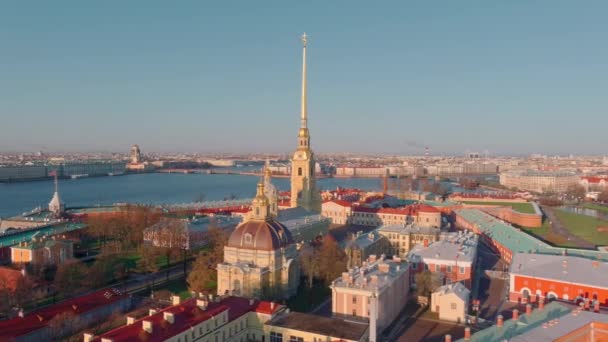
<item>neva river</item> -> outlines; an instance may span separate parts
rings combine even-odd
[[[252,198],[255,194],[258,177],[237,175],[183,174],[170,174],[151,173],[109,177],[83,178],[78,179],[60,180],[59,185],[61,197],[68,207],[83,206],[105,205],[124,202],[150,204],[168,204],[192,202],[199,198],[201,193],[205,195],[205,200],[221,200],[233,194],[240,198]],[[38,206],[47,206],[53,194],[53,181],[37,181],[18,183],[0,183],[0,217],[6,217],[16,215],[32,209]],[[320,189],[334,189],[338,187],[353,187],[365,190],[377,190],[382,188],[381,180],[377,178],[326,178],[317,180]],[[289,178],[274,178],[273,182],[281,192],[289,189]]]

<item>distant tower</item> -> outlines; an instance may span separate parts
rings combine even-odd
[[[130,155],[130,159],[132,164],[137,164],[142,162],[142,157],[140,149],[138,145],[136,144],[131,147]]]
[[[303,49],[302,83],[301,106],[301,124],[298,135],[298,146],[291,160],[291,207],[302,207],[310,211],[317,212],[321,212],[321,201],[319,193],[316,186],[315,168],[316,164],[313,152],[310,147],[310,136],[307,124],[307,107],[306,84],[306,57],[307,37],[305,33],[302,37]]]
[[[65,210],[65,204],[61,202],[58,189],[58,181],[57,174],[55,171],[54,176],[54,183],[55,189],[54,194],[48,206],[48,210],[52,213],[57,216],[61,215]]]

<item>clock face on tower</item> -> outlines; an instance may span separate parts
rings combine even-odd
[[[306,153],[302,152],[296,152],[294,156],[294,159],[297,160],[306,160]]]

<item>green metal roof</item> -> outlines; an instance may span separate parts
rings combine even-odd
[[[29,242],[35,236],[39,237],[46,236],[50,236],[85,228],[86,226],[85,224],[77,223],[62,223],[28,230],[18,231],[18,232],[0,235],[0,247],[6,247],[15,245],[21,242]]]
[[[455,210],[456,214],[462,217],[469,222],[474,224],[486,235],[512,251],[514,253],[518,252],[560,255],[565,253],[568,255],[608,261],[608,253],[603,251],[554,247],[501,220],[494,217],[480,210],[468,208],[470,209],[461,209]]]
[[[570,313],[571,309],[556,302],[552,302],[545,305],[544,310],[534,310],[530,315],[526,314],[520,315],[519,320],[505,320],[502,327],[499,327],[495,325],[472,334],[470,341],[489,342],[498,342],[507,341],[516,336],[523,334],[540,326],[544,323],[554,319],[562,317]],[[461,339],[457,341],[465,341]]]

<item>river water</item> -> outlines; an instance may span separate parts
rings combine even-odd
[[[558,209],[572,213],[589,216],[592,217],[608,221],[608,215],[598,210],[581,207],[573,206],[563,206]]]
[[[151,204],[169,204],[193,202],[199,198],[202,192],[206,200],[221,200],[233,194],[239,198],[250,198],[254,196],[259,178],[255,176],[236,175],[190,174],[173,174],[147,173],[108,177],[83,178],[58,181],[61,197],[68,207],[82,206],[105,205],[124,202]],[[13,216],[30,210],[38,206],[47,206],[53,194],[53,181],[37,181],[35,182],[9,183],[0,183],[0,217]],[[324,178],[318,180],[318,186],[322,189],[334,189],[338,186],[359,188],[365,190],[379,190],[383,186],[378,178]],[[289,178],[274,178],[273,182],[280,191],[289,190]]]

